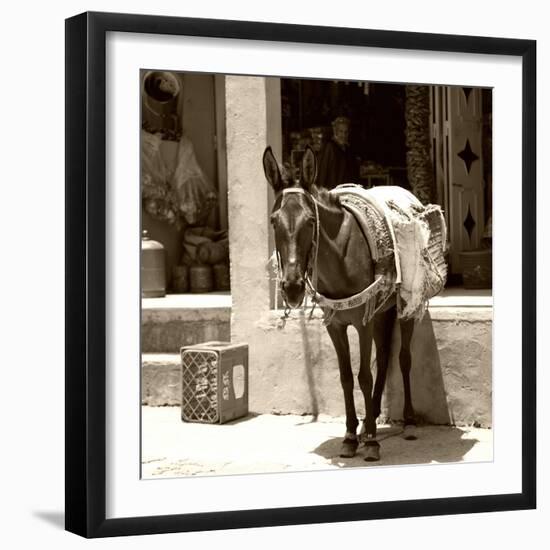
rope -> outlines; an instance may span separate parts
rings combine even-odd
[[[397,431],[392,433],[391,432],[382,436],[377,436],[376,439],[377,442],[380,442],[390,438],[398,436],[403,434],[405,430],[402,428]]]

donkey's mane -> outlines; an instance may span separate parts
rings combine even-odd
[[[331,193],[326,188],[313,185],[311,189],[311,194],[321,203],[326,207],[331,210],[340,211],[342,207],[340,200],[340,198],[337,194]]]
[[[282,187],[285,188],[294,185],[294,181],[291,173],[291,169],[288,163],[278,164],[279,170],[281,177],[282,183]]]

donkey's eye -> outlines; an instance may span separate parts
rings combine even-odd
[[[277,221],[278,217],[279,216],[275,213],[270,215],[270,223],[273,225],[275,225]]]

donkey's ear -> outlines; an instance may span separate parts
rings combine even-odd
[[[315,182],[317,174],[317,163],[315,153],[308,145],[302,159],[301,176],[300,180],[303,187],[308,191]]]
[[[263,157],[263,162],[264,172],[267,180],[273,189],[276,194],[283,188],[283,183],[279,167],[273,154],[272,150],[269,145],[264,152]]]

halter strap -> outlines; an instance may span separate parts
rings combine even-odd
[[[283,195],[295,193],[298,193],[311,196],[313,198],[311,194],[301,187],[289,187],[284,189],[283,188],[282,194],[283,192]]]
[[[312,298],[314,298],[317,285],[318,275],[317,265],[320,230],[320,221],[317,201],[313,195],[301,187],[291,187],[283,189],[283,199],[281,203],[281,207],[285,204],[285,195],[296,194],[302,194],[312,200],[315,212],[315,235],[313,245],[313,258],[309,260],[306,275],[306,279],[308,290],[312,287],[313,292],[310,291]],[[277,252],[278,261],[280,261],[279,253]]]

